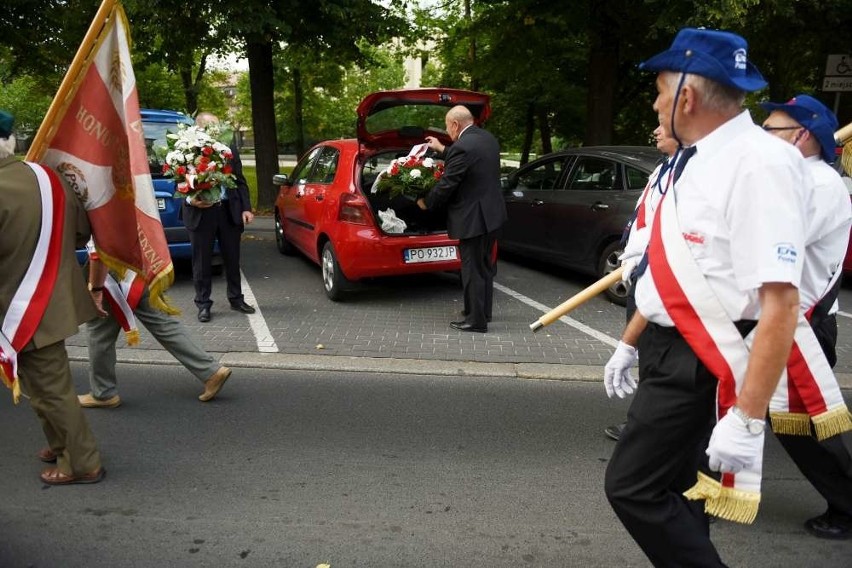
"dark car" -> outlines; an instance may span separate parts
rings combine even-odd
[[[602,146],[570,149],[547,154],[504,177],[504,197],[508,212],[508,219],[499,242],[501,249],[602,277],[619,266],[620,242],[625,225],[632,215],[649,175],[662,158],[662,154],[654,147],[614,146]],[[625,301],[629,289],[620,282],[606,292],[610,299],[622,305]]]
[[[168,110],[140,109],[147,155],[159,214],[172,260],[191,260],[191,249],[188,232],[179,216],[182,198],[174,197],[174,180],[163,176],[163,160],[155,149],[166,146],[166,133],[176,131],[179,124],[194,124],[192,118],[182,113]],[[217,272],[221,270],[221,261],[216,244],[214,263]],[[86,254],[83,249],[77,252],[78,259],[81,263],[85,262]]]

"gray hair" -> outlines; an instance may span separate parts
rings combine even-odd
[[[728,86],[699,75],[687,73],[683,84],[692,86],[698,94],[703,106],[710,110],[720,112],[737,112],[741,109],[746,97],[746,92],[736,88]],[[667,80],[673,90],[677,90],[682,73],[669,72]]]
[[[16,139],[13,134],[6,138],[0,138],[0,159],[4,159],[10,156],[14,155],[16,147]]]

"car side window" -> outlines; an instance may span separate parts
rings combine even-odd
[[[317,160],[314,168],[307,180],[311,183],[328,184],[333,182],[337,170],[337,166],[340,154],[338,148],[328,147],[324,147]]]
[[[565,158],[561,157],[556,159],[546,161],[537,165],[534,167],[519,174],[517,178],[517,189],[521,190],[525,189],[530,190],[554,190],[563,172]]]
[[[635,168],[629,166],[625,166],[627,185],[627,189],[632,190],[640,190],[644,189],[648,181],[648,174]]]
[[[294,184],[302,184],[307,183],[313,164],[323,148],[316,148],[298,162],[291,175]]]
[[[579,157],[572,172],[568,187],[569,190],[613,190],[615,185],[617,163],[604,159],[587,157]]]

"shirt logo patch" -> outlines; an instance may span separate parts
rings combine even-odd
[[[733,52],[734,60],[734,67],[739,70],[746,70],[747,66],[747,53],[745,49],[741,48]]]
[[[704,245],[705,239],[703,235],[699,233],[683,233],[683,237],[687,242],[697,244]]]
[[[794,264],[796,262],[798,254],[795,247],[792,243],[779,243],[775,245],[776,249],[777,260],[784,263]]]

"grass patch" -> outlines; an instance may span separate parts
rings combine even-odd
[[[272,213],[271,208],[258,208],[257,189],[257,177],[256,166],[243,166],[243,173],[248,185],[250,198],[250,202],[252,204],[256,214],[267,215]],[[280,173],[285,173],[289,175],[292,171],[293,167],[279,167]]]

